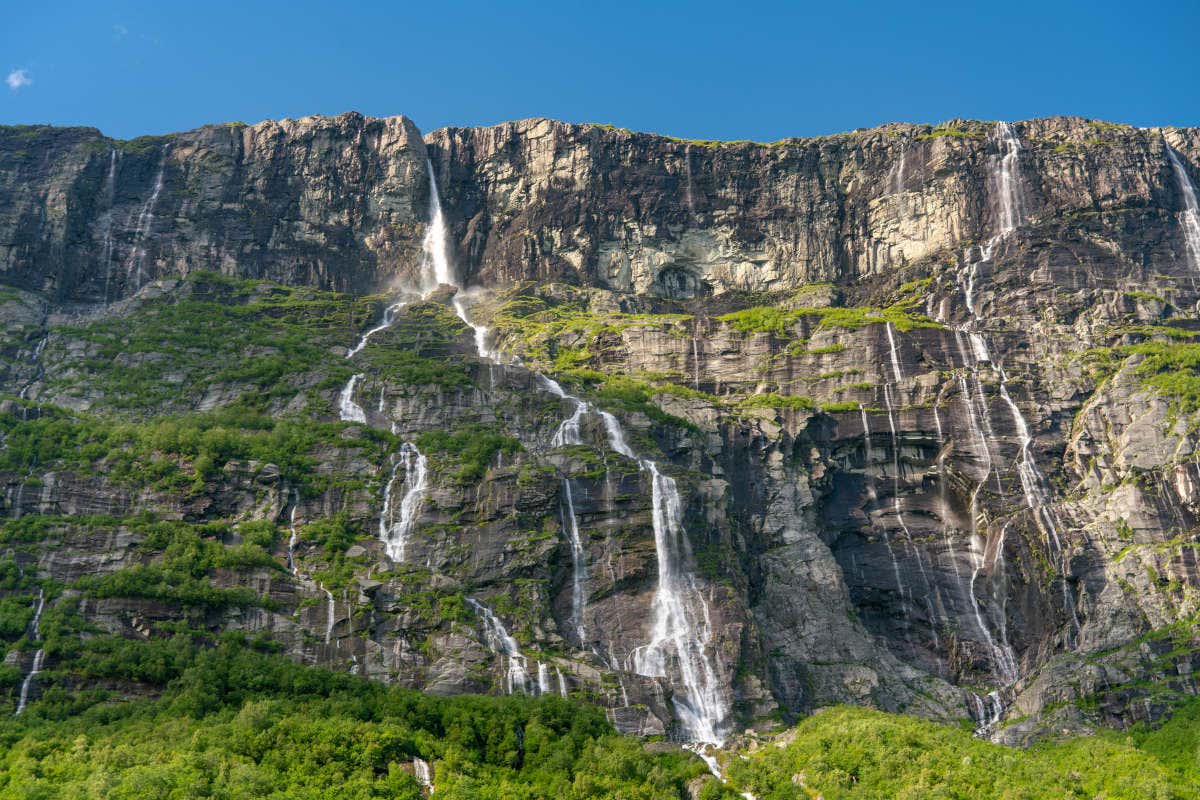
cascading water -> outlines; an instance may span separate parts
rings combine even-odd
[[[414,776],[423,788],[430,794],[434,794],[434,787],[431,767],[428,763],[419,757],[413,758],[413,766]]]
[[[364,376],[363,372],[352,375],[340,394],[338,402],[340,419],[344,421],[366,423],[366,417],[364,409],[355,402],[353,395],[357,384]]]
[[[292,488],[292,505],[289,516],[289,537],[287,549],[287,563],[289,571],[295,576],[298,572],[294,559],[295,548],[298,541],[298,534],[296,526],[296,517],[299,504],[299,498],[298,491]]]
[[[629,446],[619,421],[612,415],[566,393],[557,382],[540,373],[534,373],[545,390],[572,403],[572,415],[559,426],[551,445],[556,447],[582,443],[582,419],[593,413],[600,414],[611,450],[637,462],[641,471],[651,474],[654,528],[659,575],[655,598],[650,643],[636,650],[633,659],[637,672],[650,677],[667,677],[668,661],[677,667],[681,691],[673,693],[673,701],[687,740],[718,744],[731,706],[722,692],[706,648],[712,635],[708,609],[690,569],[690,551],[682,527],[681,503],[674,479],[661,474],[655,461],[639,458]],[[431,188],[431,217],[425,240],[427,289],[442,284],[459,287],[449,254],[447,232],[433,167],[427,163]],[[491,612],[474,601],[469,601],[484,618],[493,650],[507,655],[509,686],[529,684],[524,658]],[[474,332],[478,356],[493,363],[501,363],[497,353],[488,347],[488,329],[470,320],[465,292],[459,291],[452,302],[457,314]],[[586,577],[583,548],[576,548],[577,522],[566,525],[573,549],[583,570],[572,570],[578,577]],[[573,587],[573,608],[577,587],[583,588],[578,580]],[[571,496],[564,478],[564,498]]]
[[[448,250],[448,232],[440,200],[440,195],[436,178],[431,162],[427,157],[426,164],[430,187],[430,219],[423,242],[423,252],[425,256],[422,271],[422,291],[427,292],[442,285],[458,288],[459,286]]]
[[[991,158],[991,181],[997,208],[997,233],[981,247],[978,259],[972,259],[970,249],[965,259],[967,267],[958,273],[959,288],[964,298],[969,316],[968,323],[954,330],[964,367],[971,375],[975,390],[971,392],[964,376],[960,377],[960,385],[968,410],[972,434],[985,461],[986,473],[972,496],[972,557],[974,565],[969,591],[975,617],[985,644],[992,653],[995,676],[1000,683],[1011,684],[1019,675],[1016,656],[1007,640],[1005,622],[1001,618],[996,625],[999,636],[993,636],[978,603],[976,585],[987,564],[987,548],[977,530],[978,496],[989,475],[994,475],[1003,498],[999,473],[995,468],[989,445],[994,438],[989,411],[979,376],[979,364],[992,362],[987,342],[980,331],[982,322],[974,295],[976,279],[981,265],[990,262],[998,245],[1023,222],[1024,210],[1020,190],[1019,165],[1020,141],[1010,124],[1002,122],[996,128],[997,154]],[[1016,465],[1026,503],[1052,554],[1059,556],[1061,572],[1065,575],[1065,554],[1047,482],[1032,453],[1032,438],[1025,418],[1009,392],[1008,377],[1002,366],[993,364],[999,385],[999,393],[1010,412],[1019,443]],[[999,691],[987,696],[986,704],[978,698],[977,720],[983,733],[992,729],[1004,711]],[[1004,553],[1006,524],[996,544],[990,570],[992,576],[1002,576],[1005,568]],[[1078,631],[1080,622],[1064,576],[1062,583],[1064,602]],[[997,617],[1005,615],[1001,596]],[[969,345],[969,352],[963,345],[964,335]]]
[[[428,489],[427,460],[415,445],[405,442],[401,448],[400,455],[385,489],[379,527],[379,537],[384,544],[388,556],[394,561],[401,562],[405,559],[408,538],[415,525],[425,495]],[[403,467],[405,492],[399,504],[399,519],[395,519],[392,500],[394,483],[398,480],[400,467]]]
[[[45,653],[44,648],[40,648],[35,652],[30,670],[22,682],[19,694],[17,706],[13,716],[20,715],[27,706],[29,694],[34,680],[43,668]],[[40,620],[44,608],[45,600],[44,589],[39,589],[34,615],[31,622],[32,641],[40,641]]]
[[[572,566],[572,612],[570,621],[576,633],[580,646],[585,646],[586,638],[585,622],[586,600],[586,587],[588,576],[586,553],[580,532],[574,504],[573,493],[570,478],[564,478],[562,482],[563,495],[562,512],[564,527],[568,534],[571,548]]]
[[[655,461],[641,460],[641,466],[651,476],[654,530],[658,571],[658,582],[652,607],[651,641],[634,652],[634,666],[639,675],[668,678],[667,666],[670,657],[678,670],[683,692],[672,696],[686,736],[694,742],[719,743],[723,741],[722,730],[728,711],[727,701],[722,693],[707,650],[712,635],[708,606],[689,567],[690,549],[682,527],[682,511],[680,499],[674,479],[661,473]]]
[[[110,162],[104,185],[104,191],[103,195],[108,205],[108,211],[104,224],[104,237],[101,251],[105,274],[104,292],[103,301],[106,306],[109,302],[111,277],[111,267],[113,252],[113,220],[115,201],[115,186],[117,165],[120,157],[118,152],[115,148],[110,151]]]
[[[1198,203],[1196,189],[1182,161],[1175,150],[1164,141],[1164,147],[1179,189],[1184,201],[1184,209],[1180,215],[1180,224],[1184,235],[1189,261],[1192,269],[1200,273],[1200,203]]]
[[[126,278],[135,292],[145,282],[145,261],[147,253],[144,242],[155,219],[155,209],[164,186],[166,154],[164,150],[151,194],[139,212],[134,228],[134,238],[130,253],[125,265]]]
[[[1024,212],[1020,191],[1018,171],[1021,146],[1020,141],[1010,123],[1001,121],[997,126],[997,137],[1003,148],[1003,153],[999,154],[999,162],[994,167],[992,171],[996,185],[996,193],[1000,204],[999,227],[999,235],[1003,236],[1013,231],[1021,224]]]
[[[490,649],[505,660],[505,682],[507,694],[511,694],[518,690],[528,693],[531,684],[526,657],[522,654],[516,641],[507,631],[492,611],[473,598],[467,598],[467,602],[483,620],[486,640]]]
[[[327,608],[327,612],[325,638],[325,643],[330,644],[333,638],[334,629],[336,622],[336,602],[334,596],[330,590],[324,589],[328,601]]]
[[[364,348],[372,336],[390,327],[394,322],[398,314],[406,305],[407,301],[401,300],[388,305],[384,310],[380,323],[364,333],[354,347],[349,350],[346,355],[347,360],[352,358]]]

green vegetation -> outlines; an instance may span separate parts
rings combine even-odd
[[[750,396],[738,402],[737,407],[743,409],[765,408],[778,409],[784,409],[796,411],[812,410],[817,407],[812,399],[804,396],[794,395],[780,395],[776,393],[762,393]]]
[[[204,797],[327,800],[334,798],[421,798],[421,788],[410,769],[415,757],[433,765],[437,798],[484,800],[507,798],[680,798],[687,782],[706,772],[700,761],[685,752],[647,753],[638,740],[613,734],[601,710],[556,698],[436,697],[296,664],[272,653],[269,643],[228,635],[206,647],[182,636],[147,643],[108,639],[76,673],[101,674],[161,687],[159,698],[125,702],[104,692],[77,692],[54,686],[21,717],[0,720],[0,796],[16,798],[109,798],[119,800]]]
[[[1061,743],[1047,743],[1023,752],[978,740],[967,731],[922,720],[856,708],[829,708],[803,721],[785,747],[766,746],[751,754],[748,761],[732,757],[726,770],[737,787],[750,790],[762,800],[782,798],[887,798],[891,800],[925,800],[929,798],[999,798],[1017,800],[1048,798],[1171,799],[1195,798],[1200,778],[1200,702],[1194,702],[1158,731],[1138,730],[1128,735],[1106,732]]]
[[[840,307],[785,309],[771,306],[758,306],[722,315],[717,319],[732,326],[735,330],[751,333],[772,333],[782,336],[787,335],[789,329],[804,317],[817,317],[817,328],[840,328],[854,330],[868,325],[890,323],[900,332],[907,332],[916,328],[941,328],[940,324],[922,315],[911,311],[911,302],[882,308],[866,307]]]
[[[928,132],[917,135],[916,139],[931,139],[943,137],[958,138],[984,138],[984,132],[976,130],[968,130],[944,124],[937,126]]]
[[[447,457],[458,466],[452,474],[454,479],[462,483],[470,483],[482,479],[499,452],[510,455],[523,449],[519,441],[496,430],[476,423],[458,428],[453,432],[433,430],[422,433],[417,440],[418,446],[422,451]]]
[[[1136,368],[1143,385],[1153,389],[1161,396],[1170,398],[1174,406],[1183,413],[1193,413],[1200,410],[1200,343],[1180,343],[1146,342],[1125,348],[1126,353],[1143,356],[1143,360]]]
[[[342,439],[345,423],[322,423],[300,418],[274,417],[239,404],[208,413],[153,419],[146,422],[117,422],[42,405],[34,418],[24,420],[19,412],[0,413],[0,432],[6,445],[0,449],[0,471],[27,474],[38,468],[64,467],[81,474],[102,474],[117,483],[198,494],[232,461],[274,464],[293,485],[318,490],[335,478],[311,469],[316,464],[312,452],[317,446],[375,448],[381,451],[390,445],[392,437],[387,432],[361,428],[359,438],[349,444]]]
[[[612,311],[597,313],[589,310],[589,297],[585,291],[567,287],[548,287],[564,293],[564,297],[545,297],[526,294],[517,294],[508,298],[491,319],[491,324],[507,341],[507,346],[524,359],[561,371],[584,366],[597,354],[601,354],[611,338],[619,337],[622,331],[639,326],[654,326],[674,335],[687,335],[686,327],[693,319],[687,314],[635,314]]]
[[[261,409],[277,407],[313,389],[331,391],[365,366],[400,384],[462,386],[471,383],[466,362],[446,358],[450,345],[465,328],[444,305],[421,304],[405,309],[393,326],[376,337],[396,346],[384,348],[369,345],[353,363],[331,356],[331,348],[352,346],[364,328],[378,319],[381,298],[367,298],[197,272],[178,291],[147,302],[125,316],[58,328],[46,354],[69,368],[56,371],[50,390],[80,397],[102,396],[107,412],[130,415],[189,409],[207,395],[235,398]],[[82,349],[61,347],[60,341],[85,344]]]
[[[1200,410],[1200,342],[1195,341],[1200,332],[1174,325],[1126,325],[1109,330],[1110,335],[1142,337],[1144,341],[1133,344],[1094,348],[1083,353],[1083,358],[1097,380],[1102,380],[1115,373],[1133,357],[1139,359],[1133,370],[1142,386],[1169,400],[1175,413],[1190,414]]]
[[[438,697],[294,663],[277,654],[269,641],[231,633],[208,641],[181,632],[169,638],[141,642],[98,636],[66,666],[57,668],[43,694],[21,717],[0,718],[0,796],[18,798],[99,797],[131,800],[184,797],[333,799],[338,798],[421,798],[411,764],[417,757],[431,764],[437,796],[462,800],[589,798],[633,800],[679,800],[697,778],[703,800],[732,800],[747,789],[763,800],[823,797],[827,800],[958,798],[1029,800],[1046,797],[1181,800],[1195,797],[1200,774],[1200,701],[1193,700],[1162,728],[1112,732],[1018,750],[983,742],[959,727],[859,708],[828,708],[804,720],[782,740],[729,756],[724,768],[732,784],[719,785],[693,755],[671,748],[646,749],[639,739],[614,734],[600,709],[554,697]],[[78,689],[79,682],[101,680],[140,685],[150,696],[131,700],[104,689]]]

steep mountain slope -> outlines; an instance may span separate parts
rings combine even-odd
[[[541,120],[421,135],[408,120],[339,116],[205,129],[120,143],[83,128],[0,130],[0,274],[4,320],[2,410],[8,685],[15,700],[99,679],[79,661],[105,641],[235,629],[267,636],[293,658],[440,693],[483,691],[567,694],[601,704],[621,730],[718,742],[744,726],[842,701],[974,723],[1002,741],[1161,718],[1196,685],[1196,536],[1200,216],[1195,197],[1200,131],[1135,129],[1073,118],[885,128],[774,144],[696,142]]]

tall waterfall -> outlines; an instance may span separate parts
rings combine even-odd
[[[571,620],[581,647],[585,646],[586,638],[585,622],[586,600],[586,587],[588,576],[586,553],[580,532],[574,504],[573,493],[570,478],[564,478],[562,482],[563,496],[562,512],[564,527],[568,534],[571,548],[572,568],[572,613]]]
[[[330,590],[324,589],[327,596],[327,608],[326,619],[325,642],[327,644],[331,643],[336,622],[336,602],[334,596]]]
[[[105,305],[109,304],[111,273],[111,265],[113,254],[113,233],[116,171],[119,158],[118,150],[114,147],[110,152],[110,162],[104,185],[103,195],[108,205],[108,211],[104,224],[104,237],[101,252],[105,275],[103,300]]]
[[[997,126],[997,137],[1003,150],[992,170],[999,205],[998,236],[1004,236],[1016,229],[1023,222],[1024,210],[1020,194],[1019,167],[1018,159],[1021,148],[1020,141],[1009,122],[999,122]]]
[[[582,443],[581,425],[585,417],[597,412],[603,421],[610,449],[637,462],[641,471],[651,477],[654,530],[658,571],[649,642],[633,652],[635,670],[649,677],[670,678],[668,667],[674,666],[679,681],[672,698],[686,739],[697,742],[720,743],[730,711],[730,699],[723,693],[708,651],[712,633],[708,607],[691,568],[691,556],[682,522],[682,505],[674,479],[662,474],[656,462],[638,457],[628,444],[623,429],[616,417],[566,393],[556,381],[536,372],[537,379],[547,391],[571,403],[572,414],[557,429],[551,446]],[[426,285],[445,284],[459,288],[449,253],[447,233],[434,173],[430,164],[431,216],[424,244]],[[525,659],[491,612],[474,601],[469,601],[484,618],[494,651],[505,653],[509,661],[508,686],[529,684]],[[500,364],[499,355],[488,347],[488,329],[469,318],[468,293],[459,290],[454,299],[455,311],[474,332],[479,357]],[[573,609],[577,590],[582,592],[586,569],[582,547],[576,549],[577,524],[567,524],[573,555],[578,554],[580,569],[573,570]],[[577,619],[581,618],[584,597],[580,598]],[[564,480],[564,498],[571,496]]]
[[[672,662],[678,671],[683,692],[672,696],[686,735],[693,741],[718,743],[723,740],[722,729],[728,713],[728,699],[723,695],[707,651],[711,636],[709,608],[690,569],[690,549],[682,524],[681,502],[674,478],[661,474],[655,462],[644,458],[640,463],[652,480],[653,521],[658,571],[658,582],[652,608],[651,641],[634,652],[635,670],[642,675],[666,678],[668,664]]]
[[[154,221],[156,207],[164,186],[165,168],[167,157],[164,149],[151,194],[141,209],[135,223],[133,243],[125,267],[126,277],[135,290],[141,287],[145,280],[145,261],[147,253],[145,245],[145,240]]]
[[[965,376],[960,376],[960,388],[967,406],[971,432],[985,463],[986,472],[972,496],[972,533],[971,554],[974,565],[969,592],[976,623],[992,656],[995,679],[1009,685],[1020,675],[1016,655],[1007,640],[1003,591],[995,588],[991,597],[995,620],[990,626],[978,602],[977,585],[985,569],[994,577],[1003,577],[1005,567],[1004,552],[1007,524],[1001,530],[994,547],[988,547],[976,530],[978,496],[989,476],[994,475],[1003,498],[999,474],[990,449],[994,436],[988,405],[979,374],[981,364],[991,364],[998,380],[999,394],[1011,416],[1020,446],[1014,464],[1020,480],[1025,502],[1052,555],[1058,557],[1064,604],[1077,631],[1081,625],[1065,577],[1065,554],[1049,486],[1034,456],[1028,423],[1009,390],[1009,378],[1002,365],[994,363],[982,331],[982,318],[973,292],[981,264],[990,262],[998,245],[1023,222],[1025,212],[1020,193],[1019,158],[1021,144],[1010,124],[1002,122],[996,127],[997,154],[991,158],[990,179],[997,211],[997,232],[980,247],[978,259],[968,249],[965,269],[958,272],[958,284],[970,315],[966,324],[955,329],[959,351],[974,388],[972,393]],[[991,730],[1003,712],[1003,702],[998,692],[993,692],[984,700],[977,697],[975,714],[983,730]],[[994,552],[990,569],[987,564],[987,551]]]
[[[438,185],[431,161],[427,158],[426,163],[430,189],[430,217],[423,243],[422,290],[428,292],[442,284],[458,288],[459,284],[449,255],[448,242],[448,232],[441,204]]]
[[[1175,150],[1164,141],[1164,146],[1180,192],[1184,200],[1185,207],[1180,216],[1180,222],[1184,235],[1189,261],[1192,268],[1200,273],[1200,203],[1198,203],[1196,189],[1182,161]]]
[[[401,448],[400,455],[385,489],[379,527],[379,537],[384,544],[388,556],[398,562],[404,562],[408,538],[415,524],[428,488],[427,463],[426,458],[415,445],[405,442]],[[393,508],[393,487],[403,466],[405,492],[399,504],[399,519]]]

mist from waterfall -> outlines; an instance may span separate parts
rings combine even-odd
[[[426,458],[414,444],[406,442],[401,447],[399,456],[385,489],[379,524],[379,538],[384,543],[387,554],[393,561],[405,562],[408,539],[415,526],[428,486],[428,468]],[[404,493],[398,506],[398,518],[396,513],[393,490],[402,467]]]

